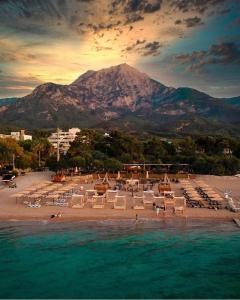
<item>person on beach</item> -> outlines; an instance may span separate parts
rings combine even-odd
[[[136,214],[135,219],[135,225],[138,221],[138,214]]]
[[[58,212],[56,216],[59,218],[62,217],[62,213],[60,212]]]
[[[158,217],[160,210],[160,208],[157,204],[156,209],[156,214]]]

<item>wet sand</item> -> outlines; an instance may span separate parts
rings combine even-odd
[[[20,204],[16,204],[16,200],[12,195],[25,189],[25,188],[44,181],[50,180],[52,172],[34,172],[17,178],[17,189],[10,189],[4,185],[0,185],[0,220],[49,220],[51,215],[60,212],[62,213],[62,217],[57,219],[55,217],[53,220],[61,221],[82,220],[95,220],[130,219],[135,219],[137,214],[139,219],[143,218],[148,219],[177,218],[211,219],[214,220],[231,220],[234,218],[240,218],[240,213],[235,213],[225,209],[214,211],[216,210],[201,208],[186,208],[184,215],[180,214],[174,215],[170,213],[164,214],[162,211],[157,217],[155,211],[151,209],[151,207],[144,210],[136,210],[132,209],[132,202],[131,193],[127,192],[129,196],[127,210],[115,210],[111,208],[97,209],[90,208],[76,209],[63,207],[43,206],[40,208],[30,208]],[[198,176],[220,193],[227,189],[231,189],[235,198],[239,197],[240,193],[240,178],[228,176],[221,177],[215,176]],[[172,186],[178,196],[182,195],[179,183]]]

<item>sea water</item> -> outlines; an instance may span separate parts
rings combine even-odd
[[[134,221],[79,222],[66,223],[54,222],[6,222],[0,223],[0,298],[123,298],[127,299],[131,298],[240,298],[240,229],[230,222],[189,221],[183,220],[155,221],[140,220],[136,225]]]

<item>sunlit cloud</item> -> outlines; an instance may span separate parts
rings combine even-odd
[[[176,80],[173,72],[168,71],[173,65],[166,65],[166,54],[172,51],[174,55],[181,55],[183,52],[180,46],[176,46],[184,40],[198,44],[195,39],[196,33],[203,29],[208,36],[208,25],[212,18],[219,18],[219,25],[224,15],[230,18],[230,23],[238,19],[236,15],[228,16],[233,11],[234,1],[226,0],[207,0],[199,1],[165,0],[71,0],[66,1],[50,0],[42,0],[28,1],[21,0],[17,1],[0,1],[0,64],[1,74],[9,84],[8,92],[2,90],[1,95],[17,95],[19,90],[11,78],[16,77],[27,81],[21,86],[26,88],[26,94],[35,87],[33,83],[28,81],[28,76],[36,78],[35,84],[46,82],[53,82],[61,84],[68,84],[75,80],[79,75],[90,69],[96,70],[125,62],[137,67],[155,76],[157,68],[160,75],[155,77],[165,80],[167,84],[171,75],[171,84]],[[222,38],[216,34],[213,38],[212,44],[216,44],[216,39]],[[210,47],[202,41],[203,51]],[[163,66],[166,73],[162,78],[161,76]],[[185,85],[189,84],[187,79]]]

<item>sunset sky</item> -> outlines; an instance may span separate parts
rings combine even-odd
[[[53,82],[61,84],[68,84],[75,80],[79,75],[89,70],[97,70],[125,62],[164,84],[172,87],[186,86],[198,89],[218,97],[240,96],[240,1],[234,0],[116,0],[0,0],[0,97],[23,96],[30,93],[34,87],[45,82]]]

